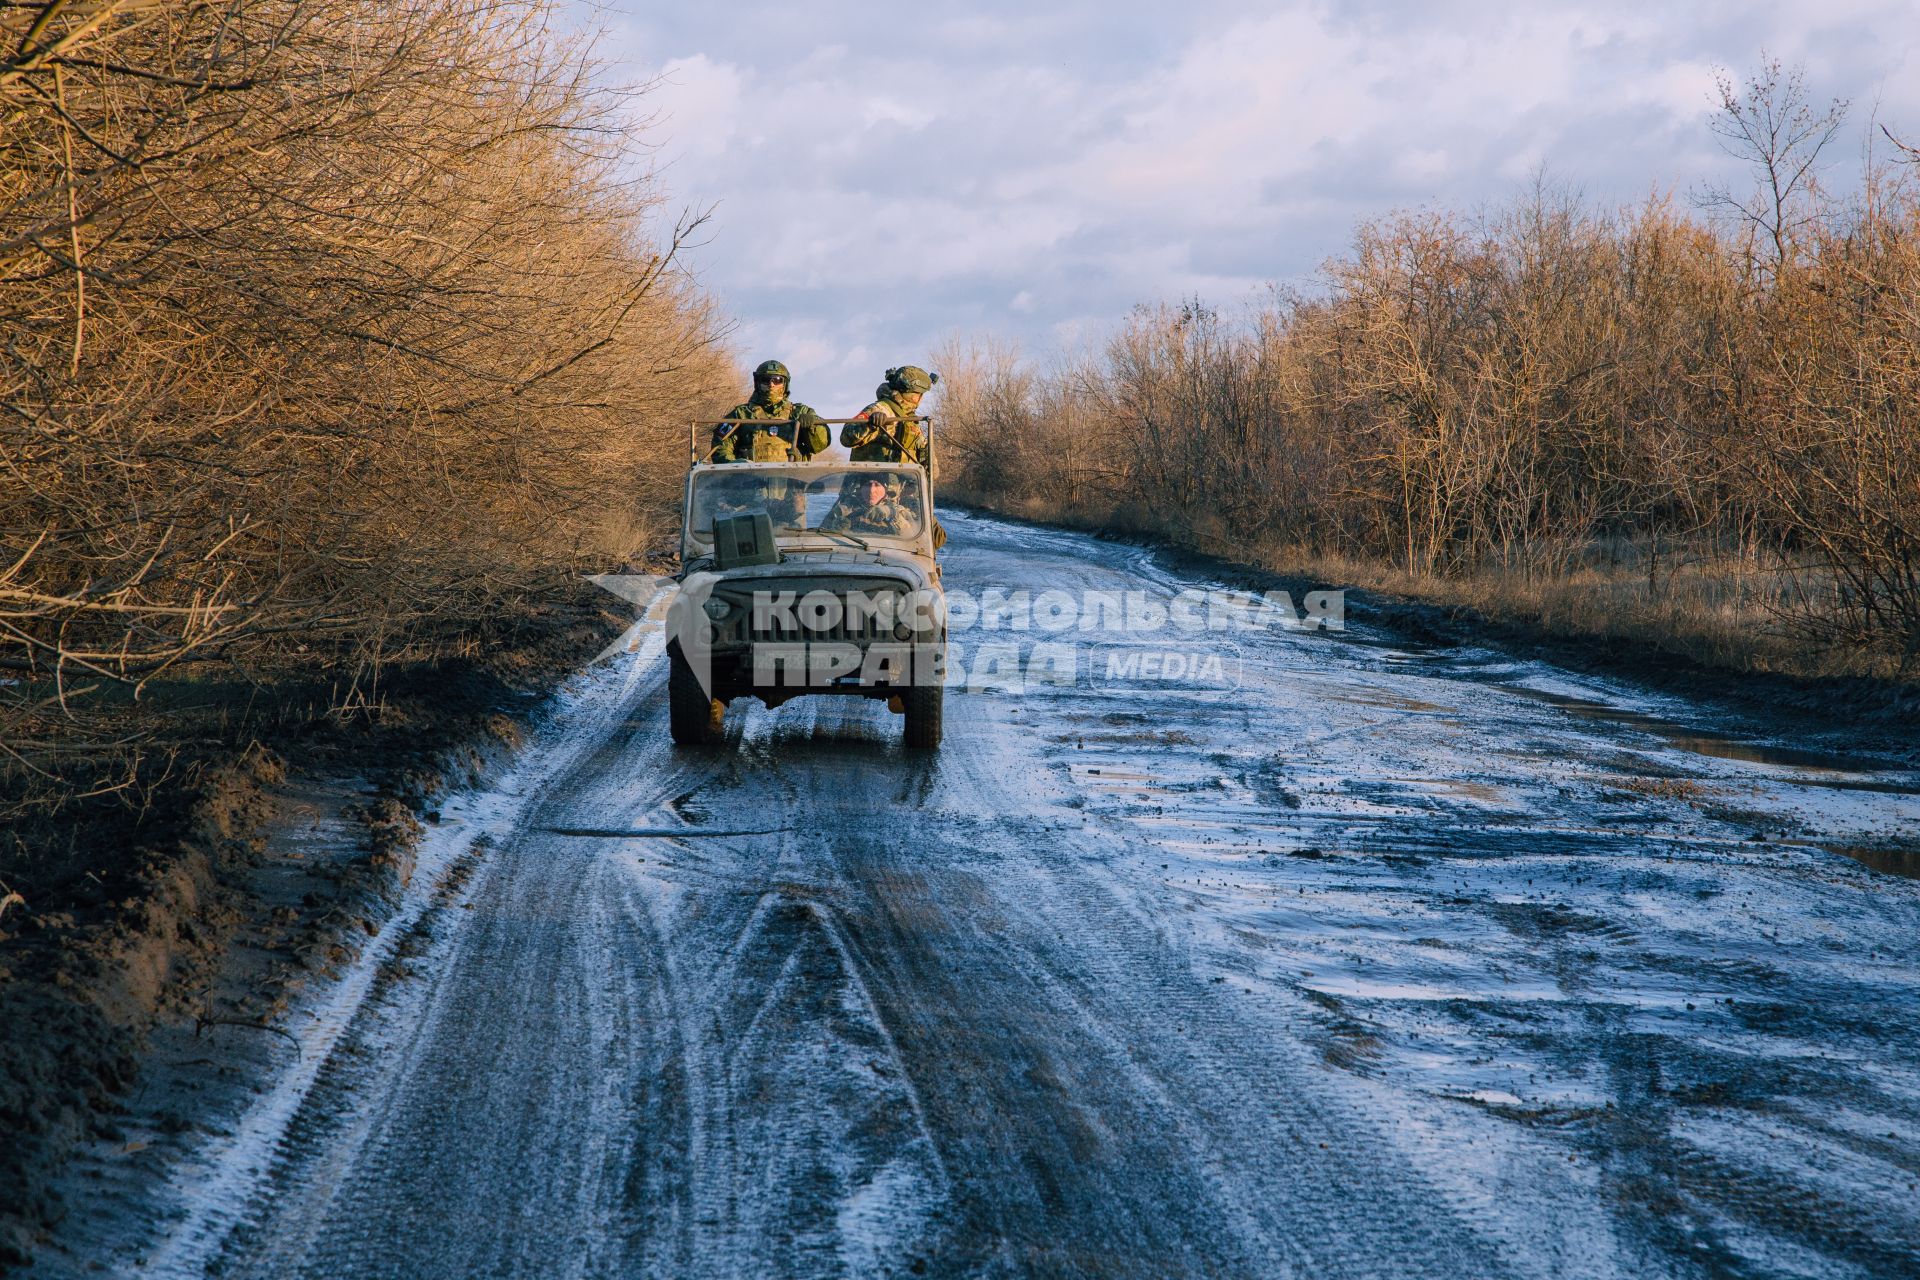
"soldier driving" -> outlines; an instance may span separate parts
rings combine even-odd
[[[887,476],[882,473],[859,473],[849,476],[836,503],[819,524],[821,531],[904,537],[913,537],[919,530],[918,520],[907,508],[891,496]]]

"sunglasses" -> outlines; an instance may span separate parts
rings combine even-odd
[[[780,384],[785,385],[788,381],[787,377],[776,375],[755,375],[755,383]]]

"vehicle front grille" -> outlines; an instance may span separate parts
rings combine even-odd
[[[878,619],[870,613],[861,614],[856,625],[849,622],[850,613],[843,611],[839,619],[831,625],[821,628],[811,628],[803,625],[797,617],[792,626],[785,625],[785,619],[767,619],[771,625],[752,628],[750,615],[747,639],[752,643],[830,642],[835,641],[867,642],[893,638],[893,622],[891,618]]]
[[[770,591],[756,585],[753,592],[765,592],[760,609],[756,609],[754,594],[736,587],[718,592],[733,608],[719,628],[719,644],[779,644],[832,642],[870,643],[895,639],[895,624],[908,619],[904,592],[895,586],[865,589],[830,588],[809,584],[788,597],[786,590]],[[810,598],[816,601],[825,594],[841,602],[838,610],[827,609],[824,616],[802,603]],[[785,601],[776,607],[773,601]]]

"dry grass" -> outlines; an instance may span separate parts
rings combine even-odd
[[[1842,634],[1821,635],[1806,607],[1807,592],[1817,589],[1818,571],[1758,568],[1742,558],[1680,552],[1665,546],[1650,576],[1647,550],[1610,543],[1587,561],[1551,574],[1494,567],[1446,574],[1414,572],[1387,559],[1317,549],[1283,541],[1238,539],[1217,530],[1188,528],[1176,534],[1177,543],[1207,555],[1337,587],[1360,588],[1439,607],[1470,609],[1492,619],[1524,624],[1547,635],[1584,640],[1616,640],[1647,646],[1715,668],[1741,673],[1779,673],[1803,678],[1862,677],[1885,680],[1911,679],[1901,673],[1901,655],[1888,647],[1853,644]],[[1023,519],[1154,538],[1172,532],[1132,504],[1063,506],[1040,498],[1008,499],[958,482],[944,487],[948,496]]]
[[[1751,673],[1774,672],[1804,677],[1861,676],[1889,679],[1899,676],[1899,656],[1888,649],[1824,640],[1811,632],[1796,603],[1806,575],[1756,569],[1737,559],[1700,558],[1662,574],[1652,589],[1644,572],[1625,567],[1583,566],[1555,578],[1497,569],[1449,575],[1418,574],[1390,564],[1283,549],[1258,552],[1254,562],[1271,569],[1341,585],[1363,587],[1430,604],[1467,607],[1489,617],[1526,623],[1549,635],[1622,640],[1654,647],[1716,668]],[[1209,554],[1228,554],[1232,548],[1216,544]]]

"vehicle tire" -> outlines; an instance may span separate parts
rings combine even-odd
[[[718,740],[722,734],[725,703],[710,698],[690,666],[676,647],[669,650],[669,705],[671,738],[675,743],[683,745],[708,745]]]
[[[904,745],[911,749],[931,749],[940,746],[943,729],[943,704],[944,686],[940,684],[910,687],[901,695],[904,703]]]

